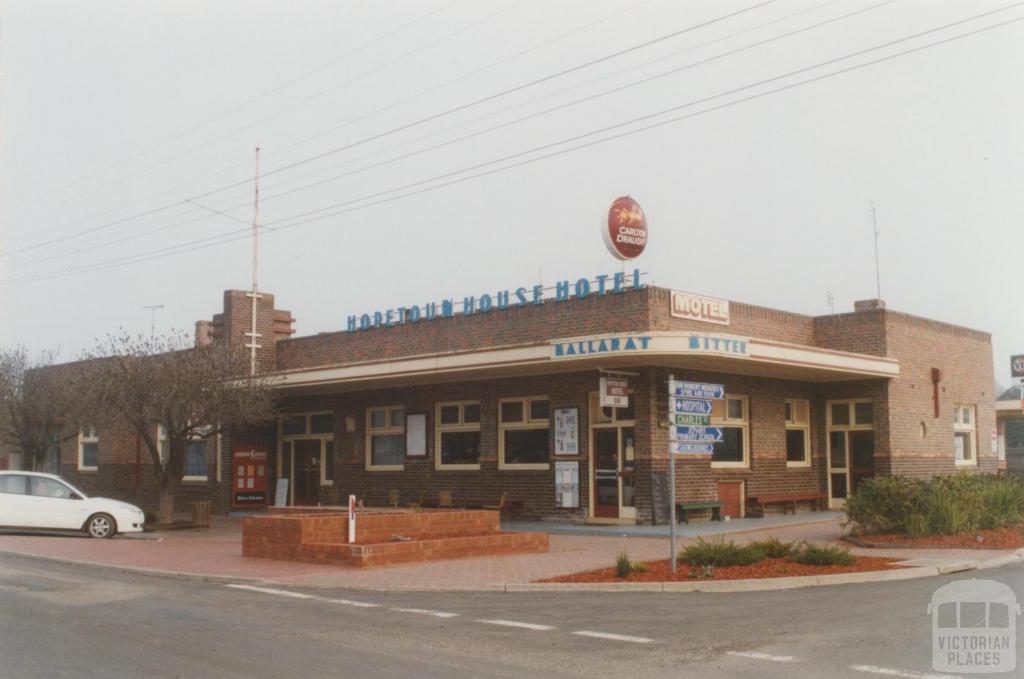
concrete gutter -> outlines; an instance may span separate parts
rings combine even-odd
[[[895,570],[873,571],[828,575],[738,580],[665,582],[553,583],[494,583],[475,586],[443,587],[311,584],[281,579],[192,573],[100,563],[23,553],[9,550],[0,550],[0,554],[45,562],[102,568],[123,572],[177,579],[183,579],[221,584],[250,583],[318,589],[332,588],[363,591],[390,592],[508,592],[688,592],[731,593],[786,590],[811,587],[896,581],[995,568],[1013,564],[1024,564],[1024,549],[1020,549],[1011,554],[984,560],[962,560],[943,562],[933,565],[904,568]]]

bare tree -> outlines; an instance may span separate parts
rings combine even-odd
[[[21,347],[11,350],[0,350],[0,444],[22,454],[22,467],[34,470],[43,469],[49,453],[59,454],[60,443],[77,435],[81,420],[81,395],[76,377],[78,368],[73,364],[53,366],[53,352],[44,352],[36,361],[30,358],[26,349]]]
[[[129,426],[148,448],[159,489],[158,522],[164,524],[172,522],[175,493],[185,475],[187,449],[191,441],[210,438],[228,428],[257,425],[270,420],[275,412],[273,395],[264,378],[250,377],[224,346],[190,347],[186,333],[176,333],[152,337],[123,332],[108,337],[83,357],[83,365],[91,385],[88,401],[97,420],[118,421]],[[158,434],[158,427],[164,431],[163,447]]]

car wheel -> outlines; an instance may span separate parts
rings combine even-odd
[[[103,539],[108,538],[112,538],[117,532],[115,519],[107,514],[96,514],[89,518],[86,524],[86,531],[90,537]]]

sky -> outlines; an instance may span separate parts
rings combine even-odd
[[[155,315],[157,332],[185,329],[221,310],[222,290],[250,287],[255,147],[261,147],[259,287],[296,315],[299,335],[343,329],[350,314],[618,271],[599,234],[612,199],[628,193],[642,204],[651,230],[648,248],[636,263],[656,285],[814,315],[852,310],[853,301],[877,296],[872,205],[877,222],[881,297],[894,309],[992,332],[996,381],[1009,385],[1009,355],[1024,352],[1024,319],[1015,289],[1024,272],[1024,126],[1024,4],[981,0],[394,0],[265,2],[261,0],[70,1],[6,0],[0,10],[0,344],[56,351],[68,361],[117,328],[148,333]]]

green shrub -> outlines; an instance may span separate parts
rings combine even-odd
[[[679,557],[682,561],[691,565],[724,567],[738,565],[750,565],[761,561],[766,557],[765,552],[750,544],[740,546],[732,541],[726,541],[720,537],[707,542],[702,538],[698,538],[697,542],[683,549]]]
[[[625,552],[620,552],[617,557],[615,569],[617,577],[622,578],[628,577],[632,570],[632,564],[627,553]]]
[[[777,537],[771,537],[765,540],[756,541],[749,543],[752,547],[763,552],[767,558],[777,559],[786,557],[793,551],[793,543],[780,541]]]
[[[954,534],[1018,524],[1024,519],[1024,482],[1015,478],[1002,478],[989,475],[962,472],[955,475],[922,480],[914,480],[896,477],[882,477],[861,481],[856,492],[847,499],[847,516],[855,531],[861,533],[900,533],[915,537],[942,534]]]
[[[616,576],[620,578],[625,578],[634,572],[640,573],[648,570],[647,564],[640,562],[632,562],[627,554],[624,550],[617,555],[615,568]]]
[[[845,566],[852,565],[855,561],[854,555],[847,550],[833,545],[817,545],[805,543],[794,549],[790,556],[791,560],[799,564],[825,566],[834,565]]]

